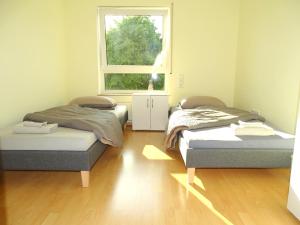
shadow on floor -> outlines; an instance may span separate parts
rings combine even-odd
[[[4,187],[5,189],[4,182],[4,177],[2,167],[2,163],[1,152],[0,155],[0,223],[1,225],[5,225],[6,224],[6,220],[5,203],[5,192]]]

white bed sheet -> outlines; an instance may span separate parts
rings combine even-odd
[[[89,149],[97,140],[97,139],[93,132],[79,130],[68,128],[59,127],[54,133],[44,134],[17,134],[13,133],[13,128],[11,127],[0,131],[0,150],[48,150],[81,151],[85,151]]]
[[[222,127],[218,127],[201,129],[193,130],[185,130],[181,133],[184,139],[189,148],[193,148],[197,149],[206,148],[204,149],[211,148],[215,149],[234,148],[247,149],[251,148],[258,149],[292,149],[294,144],[294,136],[290,134],[279,131],[275,129],[275,135],[267,136],[236,136],[233,129],[229,126],[224,126]]]

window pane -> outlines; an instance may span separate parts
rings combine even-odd
[[[105,74],[105,89],[108,90],[147,90],[148,88],[149,80],[152,79],[153,81],[154,90],[164,90],[164,83],[165,75],[163,74],[157,74],[157,76],[152,76],[152,74]]]
[[[106,15],[105,18],[106,40],[106,49],[107,65],[154,65],[156,58],[162,50],[163,16],[116,16]]]

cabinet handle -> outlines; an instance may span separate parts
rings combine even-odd
[[[155,100],[151,99],[152,107],[153,109],[153,101]]]
[[[149,108],[149,99],[147,99],[147,108]]]

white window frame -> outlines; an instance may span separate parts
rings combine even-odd
[[[158,92],[167,92],[167,76],[170,72],[170,54],[171,30],[170,11],[170,7],[98,7],[97,32],[98,30],[98,66],[100,94],[129,94],[135,92],[145,92],[145,90],[105,90],[105,73],[143,73],[148,74],[157,73],[157,74],[161,73],[165,74],[165,82],[163,91],[155,91]],[[153,66],[145,65],[108,65],[107,62],[106,52],[105,25],[105,15],[128,16],[143,15],[147,16],[151,15],[156,16],[163,16],[163,32],[162,51],[163,59],[161,64]]]

